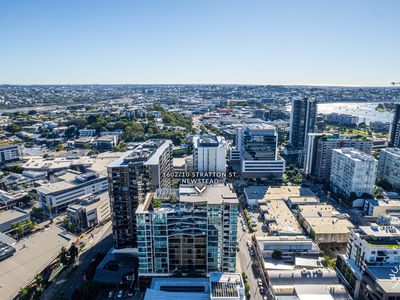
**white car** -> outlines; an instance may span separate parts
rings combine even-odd
[[[249,248],[251,246],[251,242],[248,240],[246,243],[246,244]]]
[[[261,277],[260,279],[259,277],[257,281],[259,286],[262,286],[263,283],[262,282]]]
[[[122,290],[121,289],[118,293],[117,298],[122,298],[124,294],[124,291]]]
[[[114,294],[114,292],[113,291],[109,291],[108,296],[108,298],[112,298]]]

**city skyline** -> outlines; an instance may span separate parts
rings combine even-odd
[[[323,3],[319,1],[283,1],[277,2],[253,1],[248,5],[235,1],[207,1],[197,2],[177,1],[144,3],[123,1],[113,4],[101,1],[36,2],[24,1],[2,3],[0,11],[0,36],[3,46],[0,50],[0,68],[7,71],[0,74],[0,84],[219,84],[369,86],[389,85],[393,81],[399,81],[398,72],[400,62],[396,60],[400,42],[394,38],[400,22],[396,15],[400,4],[395,1],[336,1],[332,3]]]

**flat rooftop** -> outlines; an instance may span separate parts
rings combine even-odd
[[[400,230],[397,228],[393,226],[380,226],[374,223],[373,223],[369,225],[371,226],[360,226],[359,229],[362,232],[366,235],[370,236],[379,237],[398,237],[400,240]]]
[[[29,216],[29,213],[18,210],[12,209],[8,210],[7,210],[0,212],[0,224],[6,223],[14,220],[18,218],[27,217]]]
[[[336,216],[340,214],[332,205],[326,204],[319,204],[315,205],[299,205],[298,210],[299,208],[299,212],[304,218],[311,217],[331,217]]]
[[[14,246],[17,251],[10,257],[0,262],[0,299],[9,299],[15,297],[20,289],[28,284],[38,272],[39,272],[58,255],[61,247],[63,246],[67,248],[76,237],[67,233],[62,234],[63,230],[57,227],[56,224],[51,224],[49,228],[29,236],[27,238],[17,242]]]
[[[260,205],[260,209],[264,214],[265,219],[269,224],[269,230],[277,232],[280,235],[299,235],[303,234],[303,230],[297,220],[284,201],[272,200],[263,205]]]
[[[297,205],[306,204],[318,204],[320,201],[318,197],[314,196],[302,196],[304,197],[299,196],[295,196],[293,197],[289,197],[288,200],[289,201],[293,204],[299,204]]]
[[[372,266],[366,266],[366,270],[375,280],[380,287],[388,293],[400,293],[400,277],[399,273],[395,272],[398,268],[398,264],[392,264],[394,265]]]
[[[267,191],[264,197],[264,200],[286,200],[290,197],[305,197],[316,196],[309,188],[298,186],[282,186],[280,187],[268,187]]]
[[[372,155],[368,154],[365,153],[353,148],[342,148],[340,149],[333,149],[333,153],[338,153],[354,161],[376,161],[376,160]]]
[[[153,139],[144,142],[138,145],[132,150],[126,152],[122,154],[119,158],[114,160],[107,165],[111,168],[121,166],[128,166],[129,162],[140,161],[148,165],[153,165],[158,164],[159,158],[162,153],[170,146],[172,145],[172,141],[168,140],[157,140]]]
[[[228,186],[221,184],[217,184],[215,185],[210,185],[199,187],[185,187],[185,191],[190,191],[190,193],[181,194],[181,189],[179,189],[179,194],[177,198],[173,203],[169,200],[170,195],[177,195],[177,189],[159,189],[154,193],[148,193],[144,202],[140,203],[135,213],[142,213],[148,211],[151,207],[150,205],[153,199],[159,199],[164,200],[161,207],[152,209],[155,212],[163,213],[167,212],[174,211],[176,202],[206,203],[210,205],[219,205],[224,203],[239,204],[236,194],[231,191]]]
[[[244,192],[247,198],[250,199],[263,199],[265,195],[268,188],[267,186],[252,186],[244,188]]]
[[[209,204],[216,204],[229,203],[238,204],[238,200],[236,194],[231,191],[228,186],[221,184],[214,185],[208,185],[200,188],[195,187],[197,194],[193,195],[180,195],[180,202],[206,202]]]
[[[349,221],[345,219],[340,219],[329,217],[319,217],[315,218],[305,218],[307,222],[311,227],[315,234],[345,234],[350,233],[350,229],[355,227],[354,226],[350,221]]]

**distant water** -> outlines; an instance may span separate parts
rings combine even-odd
[[[350,102],[352,103],[322,103],[318,104],[318,113],[323,114],[336,113],[347,114],[359,117],[359,122],[364,122],[368,124],[372,121],[391,122],[393,118],[393,113],[385,111],[383,112],[376,111],[375,109],[378,103]]]
[[[350,102],[346,102],[342,103],[318,103],[318,113],[326,115],[326,114],[335,113],[347,114],[359,117],[359,122],[364,122],[368,124],[372,121],[391,122],[393,118],[393,112],[381,112],[374,110],[379,103]],[[291,110],[291,106],[286,106],[287,110],[289,111]]]

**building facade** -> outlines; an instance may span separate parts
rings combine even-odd
[[[226,154],[227,150],[225,141],[222,137],[218,137],[214,135],[202,135],[200,136],[196,136],[193,138],[194,150],[194,167],[197,172],[226,172]]]
[[[400,264],[400,231],[394,227],[388,226],[381,226],[373,223],[369,226],[361,226],[357,229],[352,229],[348,242],[346,251],[346,255],[339,256],[337,262],[337,269],[340,276],[348,286],[352,293],[355,299],[397,299],[400,295],[400,286],[395,286],[395,281],[399,280],[399,274],[395,273],[390,276],[389,275],[393,269]]]
[[[305,174],[315,178],[321,181],[325,181],[329,180],[330,176],[332,157],[332,149],[349,148],[354,148],[370,155],[373,147],[373,142],[369,140],[361,139],[354,137],[334,135],[328,135],[321,133],[309,133],[305,150],[305,157],[304,164]]]
[[[128,152],[108,166],[108,181],[111,206],[111,213],[113,232],[114,248],[137,248],[137,233],[135,212],[139,204],[144,201],[147,193],[154,191],[158,188],[170,188],[173,179],[168,175],[173,171],[172,158],[172,142],[169,140],[149,140],[137,146],[134,150]]]
[[[77,204],[73,204],[68,206],[67,211],[67,218],[75,225],[77,229],[83,232],[89,229],[110,219],[111,215],[110,208],[110,203],[109,199],[108,192],[103,193],[98,195],[88,195],[80,198]]]
[[[393,120],[391,124],[390,132],[389,147],[400,147],[400,104],[396,104],[395,109],[394,116]]]
[[[1,146],[0,149],[0,163],[4,163],[9,161],[18,160],[21,154],[20,146],[18,145],[9,145],[5,146]]]
[[[344,148],[340,149],[334,149],[332,155],[332,162],[330,178],[331,187],[333,192],[341,194],[346,197],[350,197],[352,194],[358,197],[365,194],[372,195],[373,189],[375,184],[377,167],[378,162],[373,156],[361,152],[355,149],[349,148]]]
[[[317,100],[305,97],[303,98],[297,97],[292,99],[292,107],[290,121],[289,144],[292,149],[303,149],[306,143],[307,134],[314,132],[316,120],[317,110]]]
[[[170,276],[177,272],[184,273],[194,272],[204,274],[210,272],[236,272],[236,252],[238,201],[235,194],[225,185],[216,185],[214,186],[207,186],[200,189],[195,188],[192,193],[178,194],[173,190],[159,190],[154,194],[149,194],[145,202],[141,203],[136,211],[138,231],[139,268],[139,276],[143,277],[164,276]]]
[[[244,125],[238,132],[237,144],[239,148],[240,158],[240,172],[242,177],[247,178],[266,178],[270,177],[281,178],[285,167],[285,161],[278,154],[278,135],[275,127],[264,123],[254,124]]]
[[[378,176],[379,180],[390,185],[393,189],[400,190],[400,148],[387,148],[381,150],[380,153],[378,165]]]

